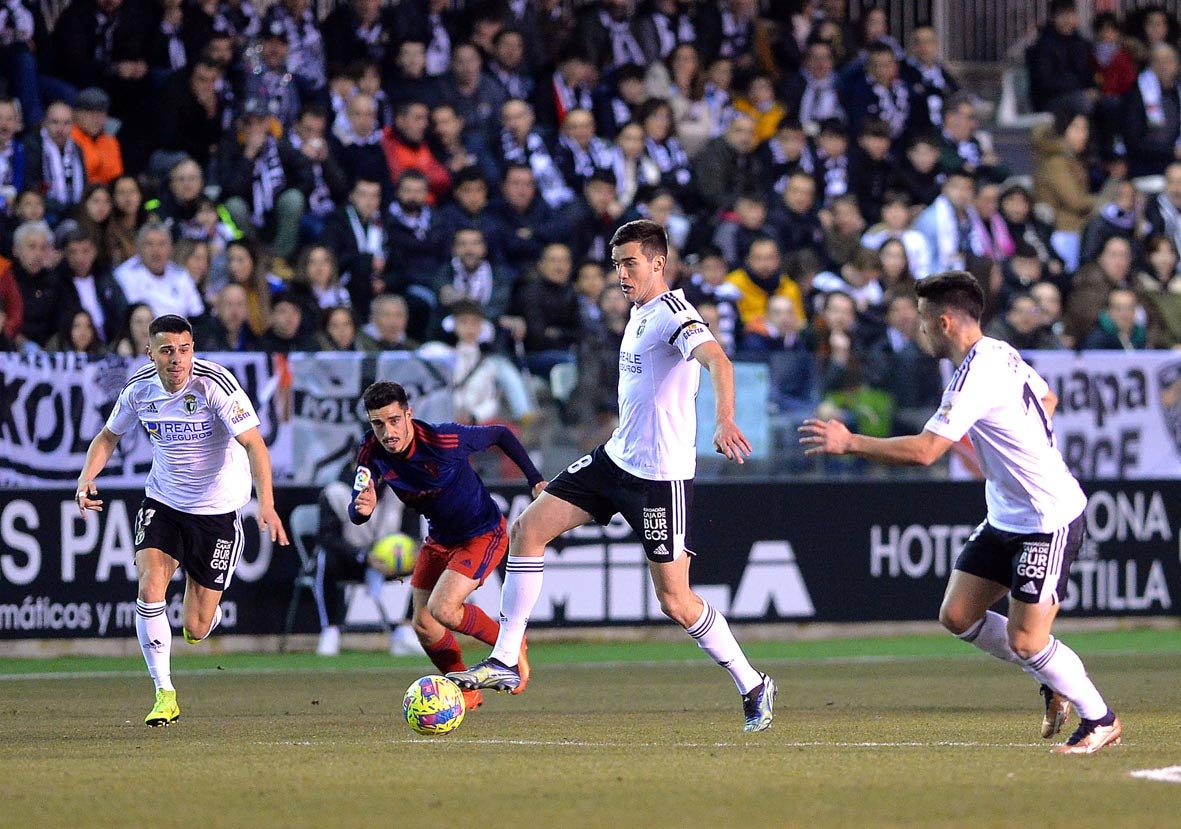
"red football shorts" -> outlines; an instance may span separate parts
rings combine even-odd
[[[428,536],[421,547],[411,579],[413,589],[432,590],[445,570],[452,570],[476,581],[482,585],[488,574],[497,567],[507,553],[508,541],[506,522],[503,516],[498,526],[489,532],[450,547],[443,546]]]

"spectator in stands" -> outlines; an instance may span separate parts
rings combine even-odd
[[[1101,148],[1113,146],[1114,136],[1122,133],[1122,116],[1125,96],[1137,81],[1138,72],[1134,58],[1124,46],[1118,18],[1111,12],[1100,12],[1093,18],[1092,29],[1095,38],[1092,54],[1092,65],[1096,78],[1100,96],[1096,103],[1095,122],[1100,138],[1098,143]]]
[[[1130,288],[1115,287],[1108,294],[1104,309],[1099,314],[1095,325],[1081,343],[1081,349],[1134,351],[1144,349],[1147,344],[1147,332],[1145,326],[1137,321],[1138,305],[1135,291]]]
[[[875,337],[882,321],[885,293],[881,281],[881,262],[879,253],[865,248],[858,248],[848,262],[841,267],[838,273],[828,271],[815,275],[811,287],[824,293],[839,292],[852,298],[855,304],[864,342],[868,342]]]
[[[73,125],[73,109],[67,104],[58,100],[48,106],[40,131],[29,130],[23,142],[24,170],[24,187],[38,189],[45,194],[47,218],[54,225],[67,215],[72,207],[80,202],[87,179],[84,161],[80,149],[71,136]]]
[[[891,138],[889,124],[877,118],[867,117],[862,120],[856,146],[851,149],[849,155],[849,180],[852,191],[857,198],[860,210],[867,223],[876,224],[880,219],[886,192],[896,186],[895,169],[896,165],[890,150]]]
[[[314,352],[318,350],[318,342],[313,334],[303,327],[303,310],[298,300],[291,296],[282,293],[272,301],[269,318],[269,325],[259,338],[260,349],[269,353],[288,354],[294,352]]]
[[[803,66],[799,73],[786,76],[780,93],[788,112],[796,113],[799,120],[804,126],[814,129],[826,120],[835,119],[844,122],[846,115],[838,90],[838,77],[835,71],[833,48],[829,42],[814,38],[807,43]]]
[[[621,127],[616,136],[615,146],[612,152],[612,170],[616,179],[616,197],[618,202],[626,208],[635,207],[638,196],[660,184],[661,174],[659,168],[645,152],[643,127],[635,122],[629,122]]]
[[[455,45],[452,53],[450,73],[441,79],[439,86],[440,99],[453,104],[463,119],[469,136],[482,137],[488,135],[499,121],[502,107],[507,99],[499,85],[481,71],[483,63],[479,50],[469,42]]]
[[[648,97],[668,100],[672,108],[675,131],[688,157],[692,159],[707,141],[722,131],[722,113],[705,94],[706,81],[697,47],[692,43],[679,43],[663,63],[653,63],[647,71],[645,83]]]
[[[503,173],[511,163],[528,165],[533,172],[536,186],[543,200],[553,209],[558,209],[569,203],[575,194],[566,183],[559,168],[550,153],[540,133],[536,130],[532,109],[524,100],[510,99],[501,107],[501,126],[493,149]]]
[[[741,333],[741,327],[738,303],[743,297],[739,287],[726,279],[731,270],[719,250],[712,247],[705,247],[700,250],[690,276],[683,288],[686,298],[695,308],[706,302],[714,302],[718,313],[718,327],[711,330],[729,356],[736,352]]]
[[[598,317],[588,326],[577,347],[578,386],[571,398],[571,407],[579,426],[579,446],[588,450],[609,436],[618,424],[618,354],[624,331],[629,320],[632,305],[616,283],[605,287],[598,299]]]
[[[871,117],[879,119],[887,124],[890,139],[895,146],[902,148],[909,137],[926,128],[930,120],[926,108],[926,99],[901,77],[898,58],[893,48],[886,42],[878,41],[868,45],[865,71],[854,73],[843,99],[844,107],[848,115],[849,136],[859,136],[862,119]]]
[[[47,352],[63,352],[84,355],[92,359],[104,355],[106,351],[93,320],[88,312],[82,309],[77,309],[70,313],[64,314],[59,328],[46,344],[45,348]]]
[[[207,167],[217,145],[221,140],[227,120],[227,100],[216,91],[223,78],[223,69],[212,60],[201,58],[186,72],[177,72],[162,92],[159,102],[159,121],[157,125],[158,149],[188,156],[203,167]]]
[[[493,52],[484,69],[503,90],[507,98],[531,99],[534,89],[534,80],[529,74],[525,59],[525,43],[521,32],[511,28],[504,28],[493,37]]]
[[[679,44],[698,40],[694,18],[690,11],[690,4],[681,0],[654,0],[644,8],[639,10],[636,25],[636,36],[645,57],[645,63],[651,63],[666,59]]]
[[[346,174],[330,151],[327,132],[328,112],[318,105],[310,105],[302,110],[289,137],[290,145],[300,153],[310,174],[310,189],[307,195],[307,208],[302,218],[302,232],[305,237],[316,238],[320,236],[327,217],[346,196],[350,187]]]
[[[96,243],[98,260],[105,268],[110,266],[109,250],[106,242],[113,206],[113,201],[109,188],[104,185],[91,183],[84,191],[81,203],[74,214],[74,220],[78,226],[91,236]]]
[[[438,218],[439,233],[441,238],[450,241],[461,226],[478,227],[482,232],[489,250],[489,258],[495,264],[504,264],[506,260],[506,247],[508,243],[508,228],[489,210],[488,182],[477,168],[469,167],[456,174],[453,180],[453,200],[440,211]]]
[[[569,115],[578,109],[590,113],[594,106],[594,89],[598,79],[598,71],[580,48],[574,46],[563,51],[551,74],[536,85],[533,100],[537,120],[545,128],[553,132],[564,127]]]
[[[1178,272],[1178,250],[1171,239],[1161,235],[1154,235],[1145,242],[1146,266],[1138,275],[1136,282],[1140,300],[1147,314],[1148,347],[1159,349],[1175,348],[1181,341],[1181,276]]]
[[[988,180],[980,180],[978,184],[973,204],[980,222],[978,230],[984,245],[985,256],[1001,263],[1013,253],[1015,243],[1008,231],[1008,227],[999,211],[1000,186],[996,183]]]
[[[247,238],[233,240],[227,244],[226,254],[227,258],[226,276],[228,281],[242,285],[247,293],[250,313],[248,322],[255,333],[260,334],[269,326],[270,312],[273,299],[285,290],[285,282],[269,271],[267,254],[257,243]],[[210,286],[216,290],[220,285]]]
[[[829,119],[821,123],[816,139],[816,161],[814,174],[817,181],[817,189],[821,205],[826,208],[831,206],[834,200],[847,194],[849,190],[849,178],[848,139],[844,122],[833,119]]]
[[[1089,111],[1096,95],[1094,75],[1091,68],[1091,46],[1079,33],[1079,18],[1075,0],[1052,0],[1049,9],[1049,18],[1036,40],[1026,53],[1031,103],[1036,112],[1052,111],[1065,106],[1077,111]]]
[[[0,8],[0,67],[9,82],[7,92],[20,101],[20,106],[30,124],[39,123],[44,117],[41,100],[38,65],[34,56],[44,25],[38,5],[20,0],[11,0]]]
[[[574,348],[581,334],[581,319],[578,299],[571,282],[573,263],[569,248],[561,243],[552,243],[545,246],[537,263],[536,271],[522,283],[514,303],[516,315],[524,318],[526,325],[524,341],[526,366],[534,375],[547,379],[553,366],[574,361]]]
[[[735,110],[751,116],[755,123],[755,143],[761,144],[773,136],[777,130],[780,120],[788,114],[782,104],[777,100],[772,78],[768,72],[755,70],[746,78],[741,95],[734,102]]]
[[[301,92],[292,74],[288,71],[289,53],[288,31],[283,21],[273,18],[263,24],[257,56],[252,58],[244,78],[239,97],[248,105],[255,101],[254,106],[260,106],[258,113],[267,113],[274,117],[285,130],[292,126],[302,104]]]
[[[931,409],[939,405],[943,389],[938,361],[919,347],[919,318],[916,299],[911,292],[898,292],[888,296],[885,333],[868,346],[865,359],[865,380],[869,386],[888,392],[893,402],[892,434],[911,434],[921,430],[929,418]]]
[[[155,315],[149,305],[145,303],[131,303],[128,307],[126,316],[122,323],[119,334],[116,339],[112,348],[113,353],[123,357],[138,358],[146,358],[149,341],[149,326]]]
[[[892,238],[886,240],[877,251],[880,263],[880,274],[879,281],[887,295],[900,292],[909,293],[914,291],[915,278],[912,272],[907,249],[901,240]]]
[[[1046,274],[1035,249],[1022,240],[1016,243],[1014,253],[1001,266],[1002,281],[996,296],[996,305],[1003,309],[1008,307],[1010,297],[1016,294],[1027,293],[1032,286],[1042,281]]]
[[[317,337],[320,351],[335,351],[358,352],[362,350],[357,340],[357,323],[351,307],[346,306],[339,306],[325,310],[320,316],[317,332]]]
[[[1168,236],[1180,250],[1181,248],[1181,160],[1169,164],[1164,173],[1165,185],[1163,191],[1148,201],[1145,207],[1144,216],[1150,234],[1158,234]]]
[[[384,293],[373,299],[371,310],[371,320],[357,335],[357,343],[364,352],[371,353],[386,351],[413,351],[419,347],[419,343],[408,336],[407,327],[410,317],[406,299],[396,294]]]
[[[405,97],[395,101],[388,96],[382,85],[382,77],[379,68],[370,61],[362,60],[352,64],[356,71],[356,93],[370,95],[377,105],[378,121],[383,126],[392,123],[394,105],[401,100],[408,99],[422,100],[432,106],[437,100],[434,79],[424,79],[420,85],[413,85],[408,78],[397,84],[397,88]],[[422,44],[411,41],[404,41],[399,48],[400,56],[408,44],[413,43],[422,49]],[[332,110],[335,116],[336,110],[335,104]],[[420,64],[425,62],[420,59]]]
[[[393,180],[382,143],[384,134],[378,122],[377,104],[371,96],[358,92],[348,100],[346,108],[346,120],[337,122],[334,128],[332,154],[339,162],[351,187],[355,188],[359,179],[380,184],[378,210],[381,203],[391,201],[393,191]]]
[[[281,140],[281,131],[256,98],[247,101],[236,133],[230,133],[223,141],[218,153],[218,179],[222,187],[222,199],[239,231],[248,237],[268,241],[282,268],[288,269],[298,242],[300,224],[312,186],[311,170],[305,158],[285,140]]]
[[[596,172],[611,170],[614,162],[613,148],[610,142],[596,135],[594,117],[588,109],[573,109],[567,113],[562,123],[553,158],[567,185],[575,192],[580,192],[585,184]]]
[[[1061,291],[1052,281],[1043,280],[1032,284],[1029,291],[1038,306],[1043,325],[1048,330],[1066,347],[1063,337],[1064,329],[1062,295]]]
[[[381,145],[392,180],[397,182],[405,171],[413,170],[422,174],[428,182],[428,192],[427,203],[432,206],[438,204],[448,196],[451,185],[450,173],[433,154],[427,141],[427,131],[429,124],[429,108],[421,101],[406,100],[396,106],[393,124],[384,130],[381,139]]]
[[[805,335],[811,352],[815,355],[820,396],[825,398],[840,392],[852,391],[862,384],[862,367],[866,356],[855,327],[857,318],[854,302],[846,293],[834,292],[824,295],[821,313]]]
[[[745,267],[735,270],[728,274],[727,281],[737,289],[740,295],[737,305],[741,323],[744,328],[760,324],[766,314],[767,302],[771,296],[784,296],[790,299],[795,307],[797,317],[801,320],[806,319],[800,289],[790,276],[782,271],[782,262],[779,247],[775,240],[765,235],[752,241],[745,258]]]
[[[932,24],[924,23],[915,27],[910,33],[909,54],[901,68],[903,79],[921,91],[932,128],[937,131],[942,130],[944,126],[945,105],[951,97],[960,90],[960,85],[946,64],[940,61],[940,45],[937,31]]]
[[[769,212],[768,221],[777,233],[781,250],[793,251],[805,248],[812,250],[819,256],[824,256],[824,231],[816,206],[816,181],[810,172],[800,169],[790,175],[783,190],[781,203],[775,204]]]
[[[745,327],[739,353],[743,359],[766,360],[770,353],[784,351],[807,351],[807,346],[801,334],[806,323],[793,297],[778,293],[767,298],[764,315]]]
[[[136,177],[124,174],[114,181],[111,186],[113,207],[106,240],[111,263],[117,266],[135,255],[137,250],[139,230],[147,220],[147,213],[144,207],[143,194]]]
[[[466,227],[457,231],[452,242],[452,257],[433,274],[430,286],[437,299],[438,311],[436,316],[440,320],[452,312],[452,306],[461,301],[475,303],[483,317],[494,322],[507,312],[512,296],[514,277],[510,272],[491,263],[488,258],[488,250],[482,233],[478,228]]]
[[[115,268],[114,275],[129,303],[147,303],[155,315],[178,314],[191,320],[205,313],[204,303],[189,273],[171,260],[172,238],[166,226],[158,222],[150,222],[141,228],[137,237],[137,255]]]
[[[327,63],[341,65],[363,57],[377,65],[387,79],[391,77],[397,44],[405,40],[412,22],[409,6],[383,6],[379,0],[350,0],[352,2],[339,4],[325,19],[321,29]]]
[[[968,268],[971,258],[984,256],[984,241],[979,234],[979,219],[973,204],[974,192],[974,179],[965,170],[949,172],[941,194],[914,222],[914,228],[925,236],[930,253],[930,273],[938,273],[949,270]]]
[[[768,208],[760,193],[740,193],[734,203],[732,210],[722,215],[713,236],[712,243],[722,254],[731,270],[740,268],[746,259],[749,248],[756,239],[767,236],[770,231],[768,224]]]
[[[23,320],[21,328],[14,339],[21,349],[27,351],[41,349],[60,326],[63,314],[67,311],[65,290],[50,266],[53,249],[53,234],[46,222],[24,222],[14,231],[12,273],[21,295],[23,311]]]
[[[1014,240],[1015,249],[1023,242],[1034,250],[1039,261],[1048,274],[1057,277],[1064,273],[1064,264],[1053,248],[1051,237],[1054,229],[1033,214],[1033,201],[1029,190],[1019,184],[1012,184],[1002,190],[1000,196],[1000,212],[1005,221],[1010,238]],[[1098,249],[1083,248],[1087,252],[1081,257],[1082,261],[1089,261],[1097,255]]]
[[[765,172],[755,154],[753,118],[737,113],[724,134],[708,141],[693,161],[694,179],[703,205],[710,214],[730,209],[739,193],[758,193],[765,189]]]
[[[648,61],[639,43],[641,27],[633,16],[634,8],[627,0],[602,0],[581,8],[577,18],[574,41],[582,45],[591,64],[607,71],[627,64],[645,65]]]
[[[1112,289],[1117,288],[1130,288],[1134,285],[1132,269],[1133,257],[1130,243],[1122,237],[1111,237],[1106,242],[1097,260],[1083,265],[1073,277],[1064,319],[1065,329],[1063,340],[1069,346],[1081,344],[1094,327]]]
[[[402,173],[397,183],[396,195],[387,212],[386,231],[391,255],[387,257],[386,289],[399,293],[407,299],[411,308],[410,334],[416,339],[426,335],[435,302],[434,294],[429,287],[431,277],[443,261],[443,254],[441,232],[435,218],[435,213],[429,203],[429,185],[426,176],[417,170],[409,169]]]
[[[924,133],[912,139],[906,151],[905,157],[901,159],[896,173],[901,187],[909,193],[914,204],[923,206],[930,205],[940,195],[942,186],[946,176],[940,167],[940,140],[934,133]]]
[[[251,352],[261,350],[259,338],[250,325],[251,308],[249,295],[245,286],[237,282],[228,282],[213,297],[211,303],[213,313],[201,318],[194,324],[195,346],[198,351],[209,352],[227,351],[232,352]]]
[[[1178,140],[1181,135],[1181,91],[1178,86],[1180,65],[1176,49],[1171,45],[1161,43],[1152,48],[1149,65],[1138,77],[1135,85],[1126,96],[1122,131],[1127,147],[1129,163],[1128,172],[1131,177],[1162,174],[1167,165],[1179,157]]]
[[[1054,112],[1054,123],[1036,126],[1033,135],[1033,145],[1035,157],[1034,196],[1036,201],[1047,204],[1054,209],[1056,229],[1052,237],[1053,246],[1064,262],[1067,272],[1073,272],[1078,268],[1082,229],[1099,204],[1099,198],[1090,192],[1088,174],[1081,157],[1088,145],[1090,126],[1088,116],[1075,110],[1062,109]]]
[[[172,259],[189,273],[200,294],[208,301],[208,289],[212,267],[212,259],[209,243],[202,240],[184,238],[174,243]]]
[[[887,190],[884,195],[880,222],[870,227],[861,238],[862,246],[875,250],[881,249],[889,240],[897,240],[903,245],[905,256],[909,264],[909,271],[915,280],[925,278],[930,272],[930,250],[923,235],[910,227],[911,211],[911,199],[904,190]]]
[[[998,315],[989,323],[985,330],[986,335],[1008,343],[1020,351],[1033,350],[1058,349],[1062,348],[1062,343],[1044,323],[1040,306],[1028,293],[1018,291],[1009,295],[1004,315]]]
[[[660,183],[686,209],[693,210],[695,206],[695,193],[692,186],[692,170],[689,158],[674,131],[674,119],[672,107],[666,100],[649,98],[640,108],[637,119],[644,129],[644,152],[660,171]]]
[[[573,255],[577,260],[590,259],[603,263],[609,258],[610,240],[616,228],[623,221],[624,205],[618,200],[615,174],[609,170],[597,170],[584,183],[577,198],[562,212],[570,226],[569,242]]]
[[[821,218],[822,224],[825,228],[825,259],[838,268],[849,262],[861,247],[860,239],[866,229],[866,223],[860,212],[857,199],[853,194],[845,194],[834,198],[830,211],[822,211]]]
[[[70,137],[81,153],[87,181],[108,184],[124,172],[121,147],[118,139],[105,131],[110,102],[109,96],[98,87],[89,87],[78,94],[73,110],[74,124]]]
[[[24,188],[25,167],[23,142],[15,139],[22,123],[16,101],[10,98],[0,97],[0,217],[8,216],[13,210],[17,194]]]
[[[63,289],[64,306],[85,310],[96,328],[100,343],[113,343],[126,314],[127,299],[109,269],[97,263],[98,247],[93,237],[85,229],[79,228],[66,233],[63,244],[64,252],[63,262],[58,266],[56,276]]]
[[[280,0],[267,8],[263,21],[264,32],[272,32],[277,24],[282,26],[287,45],[287,69],[294,77],[301,99],[314,100],[326,86],[326,62],[324,45],[319,25],[319,19],[312,7],[311,0]]]
[[[182,159],[168,173],[167,189],[162,193],[154,210],[154,219],[164,223],[170,230],[174,239],[187,238],[199,238],[204,235],[204,229],[199,226],[196,219],[197,210],[203,200],[204,180],[203,173],[198,163],[192,159]]]
[[[432,153],[448,171],[452,178],[453,188],[456,175],[470,167],[478,169],[487,182],[498,179],[497,165],[485,148],[485,141],[465,137],[465,125],[456,108],[450,103],[442,103],[433,107],[430,114],[430,134]]]
[[[341,283],[335,258],[331,249],[322,244],[314,244],[305,248],[301,254],[291,281],[284,293],[298,301],[303,312],[303,326],[305,330],[313,329],[323,310],[350,305],[349,293]]]
[[[537,193],[532,169],[528,165],[513,163],[507,168],[502,181],[500,197],[488,212],[505,230],[505,264],[518,275],[526,272],[538,259],[545,245],[569,238],[569,233],[561,214],[553,210]]]
[[[759,5],[753,0],[721,0],[715,4],[707,4],[699,8],[696,24],[698,43],[704,59],[707,63],[717,59],[725,59],[733,62],[735,68],[744,71],[754,67],[755,25]]]
[[[777,196],[782,196],[787,186],[788,178],[797,172],[804,172],[810,175],[815,169],[815,161],[802,126],[798,120],[791,116],[784,116],[780,121],[774,135],[756,149],[760,161],[768,176],[767,180],[770,191]]]
[[[1154,234],[1144,241],[1144,267],[1137,273],[1136,286],[1145,293],[1155,292],[1167,289],[1177,291],[1181,286],[1171,287],[1179,275],[1178,268],[1178,248],[1171,238],[1160,234]]]
[[[960,92],[950,97],[946,103],[941,134],[943,143],[940,165],[944,173],[956,169],[965,169],[982,181],[1000,182],[1009,177],[1010,172],[991,145],[991,138],[985,133],[979,132],[974,96],[967,92]]]

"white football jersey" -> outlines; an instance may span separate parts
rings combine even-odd
[[[246,450],[234,438],[261,423],[249,398],[229,370],[209,361],[194,358],[191,379],[178,391],[170,394],[163,388],[154,363],[135,371],[123,389],[105,426],[118,436],[127,433],[139,419],[146,430],[153,448],[153,463],[146,482],[146,495],[182,512],[193,514],[222,514],[238,510],[250,500],[252,481]]]
[[[700,365],[690,355],[698,345],[716,340],[696,310],[686,300],[681,289],[664,293],[642,306],[633,308],[623,336],[619,357],[619,425],[605,445],[605,451],[616,464],[629,473],[646,480],[686,480],[694,477],[696,464],[696,399],[700,378]]]
[[[989,523],[1001,530],[1019,533],[1046,533],[1064,527],[1083,512],[1087,499],[1056,448],[1052,427],[1041,402],[1049,390],[1047,383],[1006,342],[986,337],[978,341],[955,372],[942,397],[941,407],[927,422],[925,429],[955,442],[967,432],[986,480],[986,497]]]

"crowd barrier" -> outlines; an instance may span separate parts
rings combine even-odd
[[[956,553],[985,513],[981,484],[924,482],[803,484],[743,482],[698,485],[694,495],[692,580],[698,592],[735,622],[866,622],[934,619]],[[134,637],[135,592],[133,521],[143,491],[106,489],[106,510],[80,517],[69,490],[6,490],[0,499],[0,639]],[[1062,603],[1064,615],[1078,617],[1171,615],[1181,582],[1181,488],[1171,481],[1088,483],[1087,542],[1071,573]],[[638,539],[618,518],[607,526],[590,525],[568,533],[547,549],[544,588],[530,623],[537,626],[601,626],[663,623]],[[224,601],[224,633],[281,634],[299,565],[297,552],[260,538],[254,521],[246,520],[247,546]],[[382,598],[390,619],[407,615],[409,584],[389,581]],[[316,503],[317,489],[283,487],[275,495],[284,519],[296,505]],[[494,494],[511,520],[529,503],[525,490],[507,488]],[[479,605],[496,612],[502,576],[496,572],[475,595]],[[368,600],[350,602],[348,623],[377,623],[376,609]],[[294,627],[298,633],[318,630],[312,601],[303,601]],[[168,609],[175,627],[180,623],[180,592],[176,584]]]

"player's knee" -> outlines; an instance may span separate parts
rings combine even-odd
[[[527,512],[517,518],[509,528],[509,543],[514,555],[528,554],[527,551],[538,548],[544,549],[544,545],[551,539],[541,538]]]
[[[440,624],[449,629],[455,630],[462,624],[463,614],[462,608],[453,606],[445,602],[437,602],[432,600],[428,605],[428,609],[431,617]]]
[[[209,635],[211,626],[211,620],[203,621],[198,618],[191,619],[191,621],[187,620],[183,629],[183,634],[186,641],[190,644],[195,644],[203,640]]]
[[[1041,632],[1030,631],[1018,628],[1007,630],[1007,637],[1010,648],[1017,656],[1024,660],[1030,659],[1042,651],[1048,643],[1049,636]]]
[[[692,594],[684,595],[667,593],[658,596],[661,609],[665,616],[682,627],[688,628],[695,622],[700,612],[700,608],[692,599]]]
[[[939,614],[939,620],[942,626],[954,635],[959,635],[965,632],[977,621],[964,605],[953,602],[944,602],[941,606]]]

